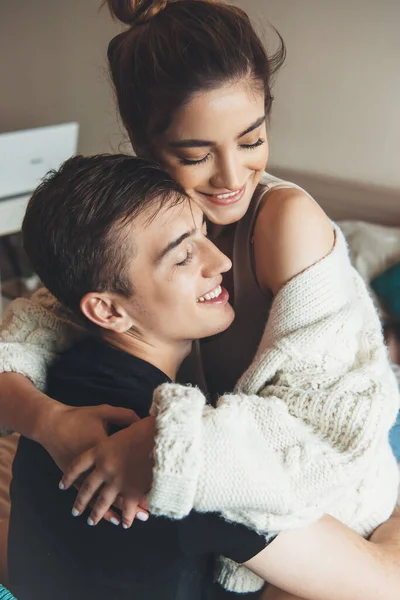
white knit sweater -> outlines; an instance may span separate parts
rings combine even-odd
[[[205,398],[199,389],[171,384],[162,386],[156,391],[152,411],[157,419],[154,478],[149,500],[152,512],[175,518],[183,517],[192,510],[221,512],[226,518],[269,534],[311,522],[328,512],[365,536],[390,515],[397,499],[398,471],[388,443],[388,432],[400,407],[397,385],[390,368],[378,318],[362,281],[349,262],[346,244],[340,231],[336,228],[336,244],[330,255],[293,279],[281,289],[274,300],[265,333],[255,360],[238,384],[234,394],[222,396],[216,409],[205,404]],[[20,300],[13,303],[5,317],[0,335],[0,371],[21,371],[43,390],[46,368],[56,355],[85,333],[48,294],[42,293],[32,301]],[[228,589],[242,592],[259,590],[263,582],[244,567],[222,558],[217,579]]]
[[[400,408],[397,384],[389,363],[378,317],[362,280],[350,264],[345,239],[337,227],[335,247],[327,257],[294,278],[281,289],[274,300],[266,329],[256,359],[240,380],[234,393],[220,398],[216,409],[206,405],[204,396],[198,389],[171,384],[161,386],[154,395],[153,413],[157,418],[154,481],[148,500],[153,513],[180,519],[192,509],[200,511],[219,511],[229,520],[242,523],[261,532],[274,532],[307,524],[327,512],[363,535],[367,535],[390,516],[396,503],[398,484],[398,470],[388,442],[388,433]],[[219,574],[219,581],[229,589],[244,592],[258,589],[263,582],[244,568],[222,558]]]

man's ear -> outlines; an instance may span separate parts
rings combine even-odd
[[[123,303],[119,300],[118,296],[112,294],[104,293],[90,292],[81,299],[80,308],[85,317],[98,326],[108,330],[114,331],[118,333],[122,333],[128,331],[134,324],[134,320],[123,307]]]

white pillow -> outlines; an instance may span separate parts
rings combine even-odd
[[[390,227],[359,221],[342,221],[338,223],[346,238],[349,246],[351,261],[366,283],[370,290],[373,298],[383,320],[386,320],[387,314],[370,287],[369,284],[372,279],[400,260],[400,228],[396,227]]]

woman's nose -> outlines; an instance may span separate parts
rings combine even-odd
[[[221,157],[217,164],[218,171],[215,175],[212,181],[213,186],[218,189],[223,190],[235,191],[241,188],[244,183],[244,177],[242,173],[242,166],[240,160],[233,155]]]

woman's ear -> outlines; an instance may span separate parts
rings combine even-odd
[[[81,299],[80,308],[85,317],[99,327],[119,333],[124,333],[133,327],[134,323],[133,319],[124,308],[118,297],[112,294],[104,293],[90,292]]]

